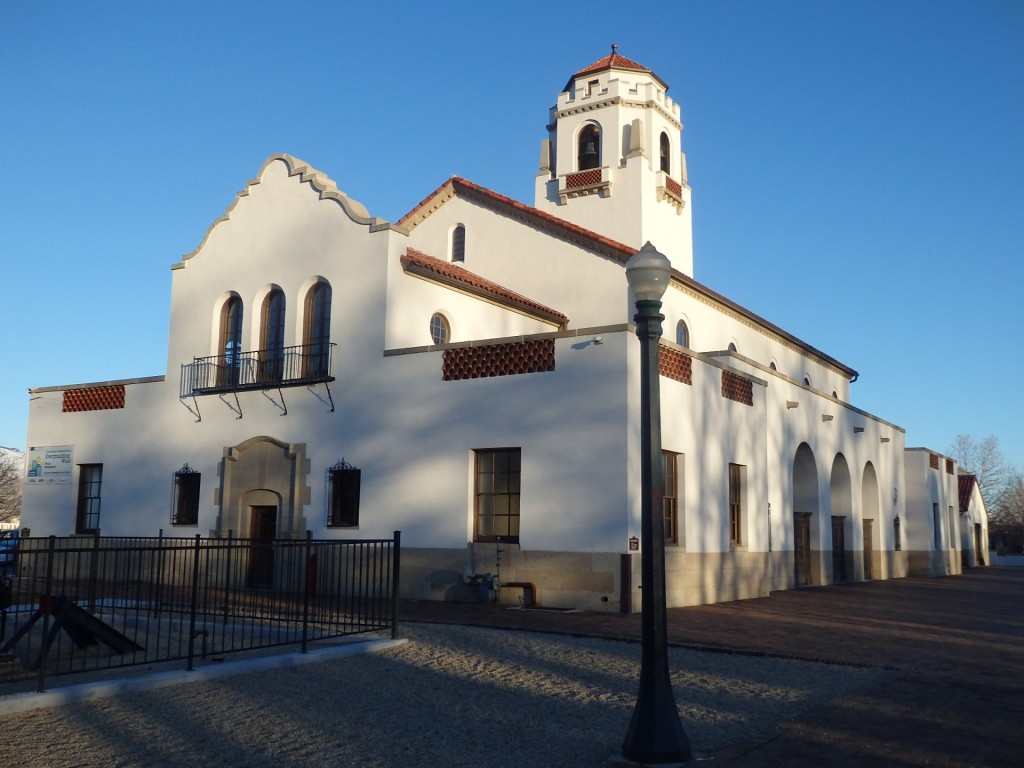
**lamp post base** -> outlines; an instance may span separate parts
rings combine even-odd
[[[628,759],[624,755],[618,754],[610,757],[606,763],[606,768],[684,768],[690,764],[687,762],[660,762],[656,763],[644,762],[638,762]]]

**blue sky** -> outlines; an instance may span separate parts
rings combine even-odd
[[[851,391],[853,404],[907,429],[907,444],[945,451],[956,434],[996,435],[1010,462],[1024,469],[1024,408],[1021,404],[1024,249],[1024,4],[1015,0],[810,2],[517,2],[416,3],[266,2],[0,2],[0,259],[8,345],[0,364],[0,446],[25,447],[29,388],[165,374],[171,264],[193,248],[270,154],[287,151],[326,173],[375,215],[395,221],[453,173],[530,204],[548,109],[571,74],[607,54],[612,44],[665,79],[682,108],[695,229],[695,277],[861,372]]]

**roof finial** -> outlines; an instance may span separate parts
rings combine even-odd
[[[611,47],[612,49],[612,54],[613,56],[617,54],[617,50],[618,46],[616,43],[612,43]]]

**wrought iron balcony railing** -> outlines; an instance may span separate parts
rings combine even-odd
[[[305,345],[253,351],[228,352],[221,355],[194,358],[193,362],[181,365],[180,398],[203,395],[307,385],[333,381],[331,370],[333,343]]]

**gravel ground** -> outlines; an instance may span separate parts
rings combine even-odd
[[[639,644],[449,625],[405,624],[402,632],[410,642],[389,650],[337,660],[125,694],[117,697],[8,715],[0,718],[7,743],[0,760],[22,768],[145,768],[154,767],[307,768],[353,766],[364,768],[545,768],[601,766],[619,750],[635,702],[640,654]],[[680,715],[696,756],[712,754],[717,747],[789,719],[815,705],[877,680],[883,671],[774,658],[672,649],[670,663]]]

